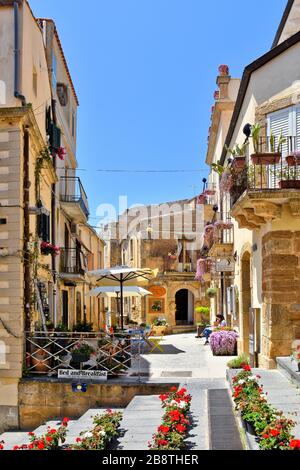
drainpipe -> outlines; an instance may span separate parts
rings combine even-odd
[[[56,183],[52,184],[51,199],[51,221],[52,243],[56,246],[57,238],[56,215],[57,210],[56,193]],[[57,257],[52,253],[52,265],[53,287],[53,318],[55,326],[57,325]],[[56,110],[56,101],[52,98],[52,106],[53,120],[55,124],[57,123]],[[52,152],[53,163],[55,174],[57,169],[57,161],[55,152]]]
[[[14,5],[14,96],[22,102],[22,106],[26,106],[26,98],[20,92],[20,36],[19,13],[19,2],[15,0]]]
[[[23,185],[24,216],[24,286],[24,301],[25,323],[25,331],[30,331],[31,323],[30,313],[31,293],[31,278],[30,253],[29,245],[30,233],[29,208],[30,199],[29,198],[30,185],[29,166],[29,133],[28,128],[24,128],[24,162]]]

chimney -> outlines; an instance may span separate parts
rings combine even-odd
[[[217,84],[219,88],[220,93],[219,94],[219,99],[227,99],[229,98],[228,91],[228,85],[230,81],[231,77],[229,74],[229,67],[226,65],[220,65],[218,69],[219,71],[219,75],[217,78]]]

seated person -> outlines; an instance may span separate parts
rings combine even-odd
[[[216,316],[216,321],[213,326],[206,327],[200,336],[201,337],[205,337],[206,339],[205,345],[209,344],[209,338],[212,333],[214,328],[226,327],[226,322],[224,316],[221,314],[220,314]]]

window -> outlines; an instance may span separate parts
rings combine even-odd
[[[41,204],[40,206],[40,213],[37,217],[37,225],[38,235],[41,240],[48,243],[50,242],[50,216],[49,211],[47,211]]]
[[[283,109],[268,115],[267,119],[268,131],[268,136],[270,136],[272,132],[274,136],[277,137],[282,133],[287,139],[286,143],[283,144],[282,149],[283,156],[285,156],[291,151],[296,150],[300,150],[300,105],[296,105],[288,108]]]

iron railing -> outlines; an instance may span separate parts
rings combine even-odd
[[[87,263],[86,258],[82,251],[76,248],[60,248],[60,268],[61,272],[69,274],[78,274],[83,275],[87,269]]]
[[[43,332],[25,333],[26,351],[26,375],[38,375],[57,376],[59,370],[63,369],[80,370],[92,370],[105,371],[109,376],[130,375],[139,375],[139,370],[140,355],[142,343],[142,333],[139,329],[128,334],[116,334],[112,336],[105,333],[95,333]],[[78,355],[74,349],[79,345],[87,345],[92,349],[84,358],[84,354]]]
[[[71,203],[75,203],[79,204],[86,217],[88,218],[89,212],[88,199],[86,193],[79,177],[73,176],[62,176],[60,179],[60,198],[62,202]]]

